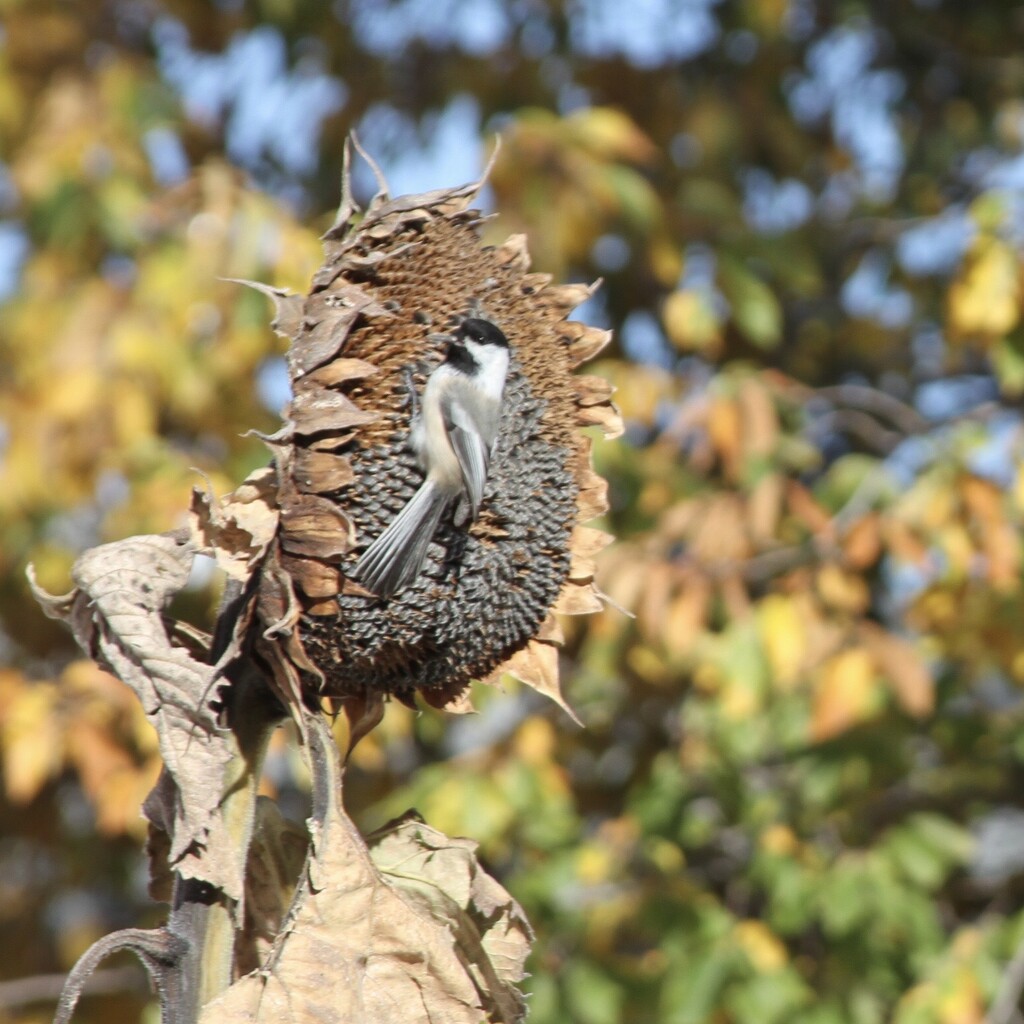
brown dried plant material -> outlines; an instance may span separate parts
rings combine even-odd
[[[305,829],[285,818],[274,800],[260,796],[257,801],[254,830],[247,861],[243,927],[237,939],[235,951],[236,972],[241,975],[256,969],[265,962],[290,908],[308,850],[309,838]]]
[[[278,533],[264,560],[257,603],[262,653],[272,666],[276,691],[290,707],[325,696],[357,704],[394,695],[410,703],[417,691],[432,705],[457,708],[470,681],[513,672],[560,703],[557,632],[546,626],[552,613],[581,614],[600,608],[591,555],[605,542],[578,526],[607,510],[606,483],[590,469],[590,439],[580,429],[595,425],[613,437],[622,430],[607,381],[571,373],[606,344],[610,334],[564,319],[593,290],[583,285],[552,286],[547,275],[529,273],[525,238],[516,235],[498,248],[481,244],[480,215],[469,206],[480,184],[390,200],[383,187],[357,222],[346,167],[341,208],[325,239],[325,260],[307,296],[294,296],[257,284],[276,303],[275,329],[288,337],[293,398],[283,428],[267,440],[275,461]],[[444,354],[444,331],[469,314],[495,321],[510,340],[512,357],[500,430],[479,519],[470,527],[443,520],[419,578],[387,601],[368,594],[350,574],[363,548],[383,531],[424,479],[408,442],[411,415],[410,378],[418,390]]]
[[[213,705],[217,669],[178,642],[163,611],[173,595],[186,584],[196,551],[190,541],[179,535],[138,536],[89,550],[77,561],[73,569],[74,589],[62,597],[50,596],[32,584],[46,614],[68,625],[82,649],[133,689],[157,732],[164,772],[146,803],[146,816],[172,840],[161,860],[184,877],[208,881],[237,901],[242,897],[244,854],[229,838],[221,812],[221,780],[232,753]],[[227,647],[226,658],[240,654],[243,622]],[[193,644],[204,639],[193,634]]]
[[[366,1024],[439,1021],[454,1024],[522,1021],[525,1005],[516,985],[522,979],[532,933],[519,907],[504,889],[482,871],[474,856],[475,844],[447,837],[412,818],[391,825],[366,844],[342,809],[338,756],[324,720],[309,718],[306,724],[312,760],[314,795],[312,847],[287,920],[263,966],[239,980],[203,1010],[199,1024],[343,1022]]]

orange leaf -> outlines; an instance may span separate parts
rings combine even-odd
[[[774,472],[763,475],[751,492],[747,502],[747,520],[750,534],[754,541],[771,541],[775,536],[782,509],[782,502],[784,490],[784,477],[779,473]]]
[[[847,532],[843,542],[843,549],[846,565],[853,570],[862,570],[876,563],[881,553],[881,530],[879,516],[875,513],[870,513],[858,519]]]
[[[743,434],[743,422],[739,406],[734,400],[725,398],[718,398],[712,403],[709,413],[707,425],[711,440],[722,461],[726,477],[734,481],[738,479],[742,465],[744,439]]]
[[[774,450],[778,436],[778,419],[774,404],[767,389],[759,379],[749,378],[742,383],[739,391],[738,400],[742,414],[745,450],[752,455],[765,456],[770,455]]]
[[[707,577],[695,573],[688,576],[682,588],[671,601],[665,615],[664,644],[669,653],[677,657],[683,657],[690,652],[705,626],[711,592],[711,587]]]
[[[924,717],[934,710],[935,688],[929,671],[917,649],[909,642],[873,624],[864,622],[859,628],[860,638],[881,672],[891,681],[896,698],[903,710],[915,717]]]

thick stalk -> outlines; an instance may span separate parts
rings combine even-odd
[[[203,1006],[226,990],[233,980],[236,929],[241,926],[242,907],[208,884],[179,876],[176,880],[171,912],[166,926],[169,933],[186,943],[172,986],[178,991],[169,992],[163,1007],[163,1024],[195,1024]],[[278,704],[270,697],[258,671],[248,662],[237,663],[229,691],[228,721],[232,737],[233,754],[224,771],[221,786],[221,809],[232,852],[242,878],[255,821],[256,800],[267,743],[282,717]]]

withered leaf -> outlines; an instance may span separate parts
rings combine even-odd
[[[246,876],[244,925],[236,944],[236,963],[240,974],[255,969],[266,960],[291,904],[296,883],[302,871],[308,846],[308,835],[305,829],[285,818],[274,800],[260,796],[257,801],[253,835],[248,854]]]
[[[559,657],[558,646],[554,643],[532,640],[494,671],[489,678],[489,682],[497,681],[503,673],[508,673],[550,699],[565,711],[577,725],[583,725],[562,694],[560,686],[558,664]],[[571,589],[582,593],[586,592],[585,588],[568,584],[562,594]],[[558,613],[562,611],[557,601],[553,610]]]
[[[280,337],[294,338],[300,330],[303,310],[306,300],[304,295],[290,294],[285,290],[256,281],[233,278],[225,278],[228,282],[240,284],[258,291],[272,299],[275,307],[275,315],[271,323],[272,328]]]
[[[624,433],[625,427],[621,416],[614,405],[606,403],[580,407],[577,414],[577,423],[582,426],[599,426],[604,436],[609,439],[617,438]]]
[[[340,571],[335,567],[316,559],[308,559],[283,556],[280,563],[294,583],[309,597],[318,598],[333,597],[339,593],[341,585]]]
[[[390,315],[366,292],[352,284],[335,284],[330,291],[316,292],[307,303],[305,313],[307,323],[312,329],[302,334],[301,343],[293,344],[287,355],[293,379],[299,377],[327,362],[339,353],[349,333],[360,316],[375,316]]]
[[[317,558],[330,559],[344,554],[354,543],[355,539],[351,524],[338,506],[329,500],[311,495],[289,495],[288,501],[281,513],[281,546],[290,554]]]
[[[355,477],[351,461],[348,457],[329,452],[298,448],[295,453],[292,474],[297,485],[306,493],[331,493],[354,482]]]
[[[242,859],[233,846],[220,814],[221,779],[233,752],[227,735],[219,726],[210,704],[217,680],[216,667],[194,659],[186,649],[172,643],[162,612],[169,600],[186,583],[197,548],[182,533],[134,537],[92,549],[81,556],[73,568],[74,590],[62,597],[50,596],[31,583],[46,614],[67,624],[83,649],[134,690],[157,732],[165,773],[147,804],[147,816],[173,836],[168,862],[184,876],[206,880],[237,900],[242,896]]]
[[[471,844],[449,839],[419,823],[406,821],[379,835],[373,855],[341,807],[339,758],[329,731],[321,719],[310,717],[307,722],[313,759],[314,805],[311,854],[299,883],[289,919],[263,969],[240,979],[202,1011],[199,1024],[300,1024],[330,1021],[365,1024],[413,1024],[442,1021],[446,1024],[479,1024],[484,1020],[511,1022],[524,1018],[523,1000],[513,986],[521,978],[531,936],[528,924],[513,899],[478,867]]]
[[[594,294],[600,282],[595,282],[594,284],[574,283],[550,286],[545,289],[545,299],[562,312],[567,314],[583,303]]]
[[[232,493],[217,503],[211,493],[193,489],[189,518],[193,541],[199,550],[214,557],[219,567],[235,579],[244,580],[249,578],[276,533],[278,522],[278,511],[276,507],[276,478],[272,469],[264,468],[252,474]]]
[[[472,974],[476,985],[494,1004],[498,1021],[520,1020],[524,1015],[523,997],[515,986],[524,979],[532,932],[522,910],[505,889],[483,871],[476,858],[477,843],[469,839],[451,838],[418,820],[406,818],[369,838],[371,858],[388,883],[450,931],[463,960]]]
[[[370,423],[377,418],[376,414],[361,409],[346,396],[336,391],[322,387],[301,387],[296,390],[290,411],[295,433],[301,436],[308,436],[327,431],[339,431]]]

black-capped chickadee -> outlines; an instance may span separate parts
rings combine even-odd
[[[352,573],[366,588],[381,597],[389,597],[412,581],[421,571],[429,545],[445,510],[461,497],[467,499],[473,521],[477,517],[500,420],[503,393],[509,362],[509,340],[497,326],[484,318],[468,318],[460,324],[448,349],[445,360],[429,375],[418,416],[415,412],[409,438],[427,478],[397,516],[363,554]]]

